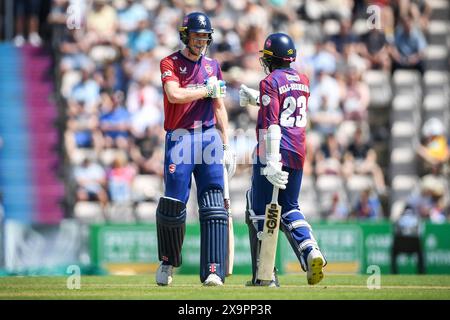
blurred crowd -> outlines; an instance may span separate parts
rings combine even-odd
[[[425,0],[380,0],[376,1],[334,0],[289,1],[285,0],[138,0],[54,0],[47,18],[52,28],[51,46],[56,53],[60,95],[64,99],[66,123],[64,136],[67,161],[71,164],[77,201],[98,201],[106,211],[108,204],[133,199],[133,183],[137,176],[154,176],[162,181],[164,148],[163,103],[159,66],[160,59],[181,48],[178,31],[184,14],[194,11],[203,11],[211,18],[214,30],[213,39],[208,55],[220,61],[227,85],[226,102],[232,129],[253,130],[256,122],[257,108],[240,108],[238,92],[241,82],[256,89],[264,75],[258,59],[265,37],[272,31],[288,32],[296,42],[298,55],[293,67],[309,76],[311,85],[309,108],[308,155],[305,162],[304,177],[314,180],[314,186],[331,185],[334,178],[345,182],[355,176],[364,178],[357,193],[341,193],[342,189],[334,189],[320,217],[327,219],[378,219],[389,216],[389,206],[381,205],[389,193],[389,183],[374,145],[374,135],[368,113],[372,96],[363,76],[367,70],[379,70],[389,75],[399,69],[412,69],[424,73],[423,59],[427,42],[427,31],[431,10]],[[428,132],[418,153],[425,164],[423,174],[442,175],[450,157],[445,129],[438,132],[438,142]],[[423,216],[436,217],[436,208],[440,208],[439,220],[447,220],[448,200],[443,197],[448,187],[444,181],[441,197],[429,196],[433,204]],[[252,143],[244,144],[232,139],[237,155],[242,159],[251,153]],[[240,164],[236,175],[250,175],[250,164]],[[367,8],[376,4],[375,17]],[[421,189],[418,195],[428,194]]]

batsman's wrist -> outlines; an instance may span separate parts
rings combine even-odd
[[[269,154],[267,155],[266,156],[266,162],[270,162],[275,163],[281,162],[281,154]]]
[[[213,94],[213,87],[209,86],[205,86],[205,90],[206,92],[204,96],[206,98],[208,98],[212,96]]]

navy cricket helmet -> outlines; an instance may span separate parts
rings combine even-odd
[[[264,55],[260,58],[262,63],[265,68],[267,67],[271,71],[273,71],[274,66],[282,66],[290,63],[296,60],[296,50],[295,45],[293,41],[287,34],[281,33],[275,33],[268,36],[264,44],[264,48],[265,49],[258,51]]]
[[[189,39],[189,33],[193,32],[200,33],[208,33],[208,41],[207,46],[212,42],[212,34],[214,30],[211,25],[210,19],[204,13],[198,12],[192,12],[184,17],[182,26],[179,29],[179,33],[181,41],[187,46]]]

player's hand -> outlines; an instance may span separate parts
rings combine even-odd
[[[228,178],[230,179],[234,176],[236,169],[236,155],[231,149],[229,145],[225,144],[223,146],[224,155],[223,159],[223,163],[226,169],[228,174]]]
[[[206,82],[206,86],[207,94],[204,96],[207,98],[224,98],[226,94],[226,86],[225,81],[221,80],[218,80],[216,76],[215,76],[208,78]]]
[[[285,171],[282,170],[282,163],[279,161],[272,161],[268,160],[267,163],[266,167],[264,167],[262,171],[263,175],[265,175],[268,181],[276,187],[283,190],[286,189],[286,186],[288,182],[288,177],[289,173]]]
[[[240,101],[240,105],[241,107],[245,107],[249,105],[249,104],[254,105],[259,105],[259,91],[249,88],[245,85],[241,83],[239,94]]]

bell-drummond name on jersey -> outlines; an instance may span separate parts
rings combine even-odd
[[[307,85],[299,83],[290,83],[292,84],[287,84],[279,87],[279,94],[282,94],[290,91],[293,90],[303,91],[304,92],[309,93],[309,88]]]

